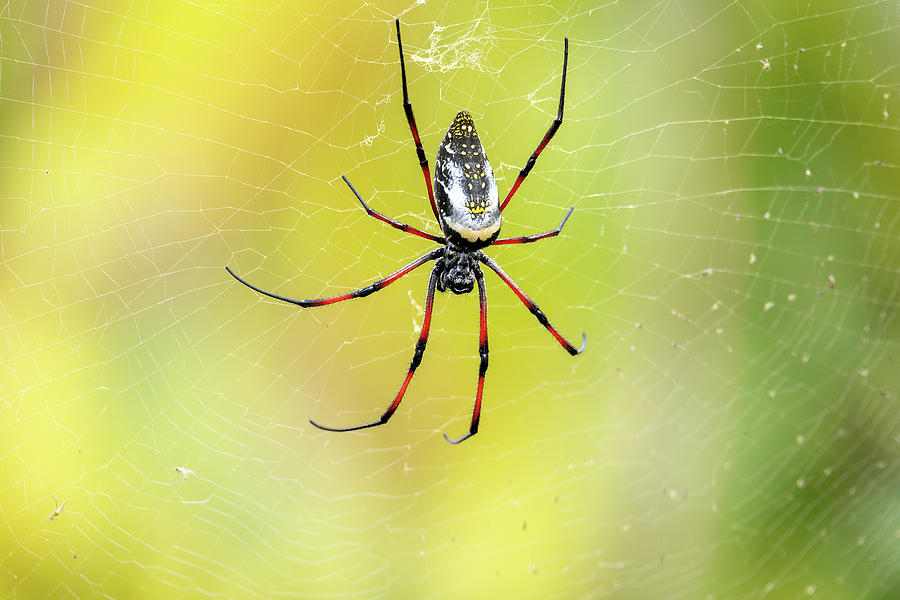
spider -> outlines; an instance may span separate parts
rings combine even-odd
[[[475,403],[468,432],[455,440],[444,434],[450,444],[457,444],[475,435],[479,427],[484,381],[488,365],[487,305],[484,277],[479,262],[494,271],[536,318],[572,356],[580,354],[586,346],[586,334],[582,333],[582,345],[577,349],[553,327],[544,313],[496,263],[481,251],[488,246],[529,243],[558,235],[574,209],[570,208],[557,228],[545,233],[499,239],[502,212],[533,167],[538,157],[562,124],[569,39],[565,37],[561,87],[557,116],[521,171],[504,200],[500,204],[495,178],[469,112],[461,111],[456,115],[442,141],[435,159],[434,188],[408,95],[404,57],[400,33],[400,21],[395,19],[399,54],[404,108],[425,182],[432,210],[444,235],[434,235],[388,217],[370,208],[346,177],[342,177],[368,215],[404,232],[435,242],[441,245],[388,276],[358,290],[329,298],[297,300],[262,290],[243,279],[226,266],[227,271],[242,284],[265,296],[303,307],[316,307],[367,296],[386,287],[429,261],[435,260],[428,282],[423,322],[412,360],[404,380],[393,401],[377,420],[360,425],[345,427],[324,426],[310,419],[311,424],[322,430],[341,432],[361,430],[386,424],[397,409],[423,356],[429,336],[435,291],[467,294],[478,286],[480,312],[479,349],[480,360]]]

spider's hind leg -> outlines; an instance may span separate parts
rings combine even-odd
[[[417,155],[426,185],[431,207],[436,219],[440,220],[434,194],[431,175],[427,159],[421,142],[411,104],[408,95],[406,72],[400,30],[400,23],[399,19],[395,19],[398,46],[401,69],[401,77],[404,111],[407,118],[415,146]]]
[[[518,176],[503,202],[500,204],[500,211],[503,211],[517,190],[529,173],[535,164],[540,154],[553,137],[562,123],[563,117],[568,53],[568,38],[564,38],[564,55],[561,84],[557,117],[552,122],[547,132],[520,172]]]
[[[346,177],[345,175],[341,177],[356,197],[367,213],[368,215],[392,226],[397,229],[441,244],[445,243],[445,239],[441,236],[436,236],[386,216],[370,208]]]

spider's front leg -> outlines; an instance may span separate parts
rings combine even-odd
[[[239,276],[226,266],[226,270],[238,281],[249,288],[268,297],[303,307],[314,307],[326,305],[355,298],[363,297],[380,290],[401,278],[426,262],[433,260],[443,255],[445,249],[441,247],[428,253],[387,277],[376,281],[369,285],[349,293],[327,298],[304,300],[293,299],[266,291],[248,282]]]
[[[421,332],[415,347],[414,355],[403,383],[395,398],[379,419],[365,424],[343,428],[323,426],[310,419],[310,423],[320,429],[329,431],[342,432],[359,430],[386,424],[398,407],[417,368],[421,362],[429,335],[434,297],[436,285],[441,267],[439,262],[432,270],[428,284],[425,311]],[[441,248],[434,252],[442,252],[444,248]]]
[[[481,269],[476,264],[473,270],[477,282],[479,293],[480,319],[479,352],[480,358],[476,397],[469,432],[456,439],[451,439],[445,432],[444,437],[450,444],[457,444],[471,437],[477,433],[480,419],[483,389],[485,376],[488,366],[489,353],[487,331],[487,305],[485,283]]]
[[[491,259],[484,255],[480,255],[479,260],[493,270],[501,279],[517,296],[521,301],[537,319],[539,323],[547,329],[569,354],[574,356],[583,352],[586,346],[586,333],[582,332],[583,342],[579,349],[575,347],[552,326],[544,313],[531,298],[527,296],[521,288]]]

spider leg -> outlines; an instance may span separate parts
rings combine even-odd
[[[346,177],[346,176],[341,177],[357,198],[369,216],[373,217],[390,225],[395,228],[407,233],[410,233],[429,240],[439,243],[445,243],[445,238],[433,235],[413,227],[407,224],[399,222],[380,213],[370,208],[364,201]]]
[[[487,310],[487,304],[484,277],[480,268],[476,264],[475,273],[479,291],[480,317],[480,332],[479,351],[480,359],[476,398],[469,432],[456,439],[451,439],[445,432],[444,437],[450,444],[457,444],[471,437],[477,433],[480,419],[483,387],[485,376],[488,366]]]
[[[572,206],[566,214],[559,226],[555,229],[541,234],[530,235],[510,238],[501,238],[494,241],[492,245],[515,244],[528,243],[551,237],[557,236],[561,231],[565,223],[573,211],[575,206]]]
[[[314,307],[331,304],[349,299],[363,297],[380,290],[394,282],[428,261],[436,259],[443,254],[445,248],[441,247],[426,254],[387,277],[376,281],[369,285],[355,291],[333,297],[307,300],[297,300],[265,291],[251,284],[236,274],[226,265],[226,269],[233,277],[246,286],[266,296],[303,307]]]
[[[527,176],[534,165],[539,155],[552,138],[561,124],[563,119],[564,98],[567,66],[568,46],[568,38],[566,37],[564,43],[564,58],[562,74],[562,79],[558,111],[558,115],[551,124],[543,139],[520,172],[513,186],[500,206],[500,211],[502,212],[523,181]]]
[[[428,162],[420,139],[411,104],[408,97],[407,83],[402,45],[400,31],[400,24],[399,19],[395,19],[401,68],[402,87],[403,97],[403,106],[411,131],[415,145],[417,154],[426,184],[430,202],[435,218],[439,220],[432,184],[432,180]]]
[[[436,266],[431,273],[428,284],[425,310],[421,332],[415,347],[414,355],[405,378],[394,400],[378,420],[361,425],[342,428],[324,426],[310,420],[311,424],[320,429],[339,432],[360,430],[385,424],[391,417],[397,409],[414,374],[421,361],[427,342],[430,329],[433,303],[439,268]]]
[[[522,290],[493,260],[483,254],[480,259],[483,263],[493,270],[512,290],[529,310],[538,320],[572,356],[582,353],[586,346],[586,334],[583,332],[583,342],[580,348],[576,348],[569,342],[550,324],[548,319],[543,312]]]

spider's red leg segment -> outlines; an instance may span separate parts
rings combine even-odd
[[[406,376],[394,400],[378,420],[361,425],[342,428],[324,426],[310,420],[311,424],[320,429],[339,432],[359,430],[386,424],[398,407],[417,368],[421,362],[428,338],[430,328],[435,290],[438,275],[436,267],[432,272],[428,284],[425,311],[421,332],[415,347],[415,352]]]
[[[400,24],[399,19],[395,19],[399,53],[400,57],[403,100],[403,106],[411,131],[415,145],[417,154],[427,187],[428,195],[435,218],[439,220],[437,208],[434,195],[431,176],[428,162],[420,139],[411,104],[408,97],[407,83],[400,31]]]
[[[476,398],[469,432],[457,439],[452,439],[444,433],[445,439],[452,444],[457,444],[471,437],[477,433],[480,419],[483,388],[485,376],[488,366],[487,310],[487,304],[484,278],[480,268],[476,264],[475,275],[479,290],[480,316],[480,332],[479,351],[480,359]]]
[[[443,254],[445,248],[441,247],[426,254],[387,277],[374,282],[367,286],[355,291],[333,297],[308,300],[299,300],[293,299],[262,290],[243,279],[226,266],[226,270],[236,279],[246,286],[266,296],[303,307],[314,307],[321,306],[355,298],[363,297],[380,290],[394,282],[428,261],[436,259]]]
[[[487,256],[482,255],[480,260],[497,274],[512,290],[529,310],[537,319],[572,356],[577,355],[584,351],[586,344],[586,333],[582,334],[583,338],[583,342],[580,348],[576,348],[569,342],[550,324],[548,319],[542,311],[496,263]]]
[[[520,172],[513,186],[500,206],[500,211],[502,212],[523,181],[527,176],[534,165],[538,157],[557,131],[563,120],[563,113],[568,51],[568,38],[565,38],[564,47],[564,60],[562,74],[562,79],[558,111],[558,115],[551,124],[543,139]]]
[[[364,201],[346,177],[342,175],[342,178],[352,191],[368,214],[373,217],[390,225],[395,228],[407,233],[410,233],[429,240],[439,243],[445,243],[445,238],[433,235],[413,227],[404,223],[399,222],[380,213],[370,208]]]
[[[540,234],[509,238],[503,238],[495,240],[492,245],[515,244],[528,243],[551,237],[557,236],[561,231],[565,223],[573,211],[575,206],[571,206],[569,210],[560,224],[556,229]]]

